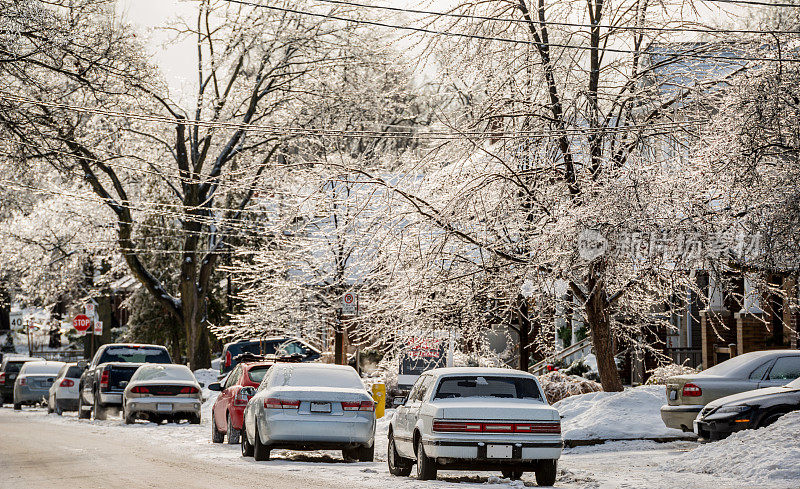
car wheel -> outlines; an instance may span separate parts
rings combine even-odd
[[[535,473],[536,481],[539,486],[552,486],[555,484],[557,473],[557,460],[543,460],[538,463]]]
[[[759,427],[765,427],[771,425],[786,413],[780,412],[776,413],[773,413],[769,414],[759,423]]]
[[[78,414],[78,418],[81,419],[89,419],[90,417],[90,412],[84,405],[82,395],[79,394]]]
[[[188,420],[190,424],[200,424],[201,422],[201,415],[199,414],[190,414]]]
[[[417,458],[416,471],[418,480],[435,480],[437,476],[437,469],[435,460],[426,455],[421,438],[417,443]]]
[[[13,409],[16,410],[21,410],[23,404],[15,402],[13,404]]]
[[[518,480],[522,478],[523,472],[522,470],[512,469],[502,469],[501,472],[503,477],[509,479],[514,480]]]
[[[400,456],[397,452],[393,436],[391,433],[389,437],[387,459],[390,474],[397,476],[408,476],[410,473],[413,465],[411,461]]]
[[[47,408],[46,410],[47,414],[51,414],[55,411],[52,408],[51,402],[49,400],[47,403]]]
[[[254,447],[249,443],[246,430],[244,423],[243,424],[241,440],[241,449],[243,457],[250,457],[254,455]]]
[[[94,399],[94,403],[92,413],[93,418],[96,420],[107,420],[107,414],[105,409],[100,402],[98,393],[95,393]]]
[[[269,460],[270,456],[270,449],[265,445],[261,441],[260,436],[258,432],[258,426],[256,425],[254,433],[254,449],[253,453],[255,461],[265,461]]]
[[[123,403],[122,414],[125,424],[131,425],[130,424],[135,424],[135,416],[133,413],[129,413],[125,407],[124,400]]]
[[[54,407],[54,412],[59,416],[61,416],[63,414],[63,410],[59,404],[57,400],[56,401]]]
[[[221,432],[217,429],[215,418],[212,411],[211,431],[211,435],[212,443],[223,443],[225,434]]]
[[[357,457],[358,461],[363,462],[374,462],[374,443],[369,447],[359,447],[356,452]]]
[[[240,438],[241,434],[240,430],[235,429],[233,426],[231,417],[229,412],[227,416],[227,436],[228,444],[236,444],[240,442]]]

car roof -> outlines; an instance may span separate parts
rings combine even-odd
[[[166,347],[162,345],[153,344],[135,343],[111,343],[103,345],[104,348],[117,347],[155,347],[162,348],[166,349]]]
[[[225,343],[224,347],[231,345],[243,343],[248,343],[255,342],[253,343],[264,342],[279,341],[283,340],[287,341],[292,340],[297,340],[305,342],[301,339],[296,337],[290,336],[271,336],[273,337],[256,338],[246,339],[242,339],[226,343]]]
[[[249,362],[240,362],[240,365],[241,363],[243,369],[248,369],[248,370],[253,367],[262,366],[271,366],[276,364],[278,362],[270,361],[251,361]]]
[[[2,360],[3,366],[7,363],[14,362],[18,362],[23,361],[21,362],[37,361],[41,361],[45,360],[41,358],[22,356],[11,356],[7,355]]]
[[[437,376],[450,375],[498,375],[513,376],[536,377],[529,373],[519,370],[507,368],[487,367],[444,367],[429,370],[423,373]]]
[[[316,362],[275,362],[272,366],[279,367],[290,367],[302,369],[317,369],[321,368],[333,370],[348,370],[346,371],[354,370],[352,366],[346,365],[331,364]]]

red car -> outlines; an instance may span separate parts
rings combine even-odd
[[[254,394],[268,370],[275,363],[267,361],[240,362],[221,383],[212,383],[207,387],[213,391],[221,391],[212,409],[212,417],[211,422],[213,443],[223,443],[226,433],[229,444],[239,444],[244,409],[250,399]]]

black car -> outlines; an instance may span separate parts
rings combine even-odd
[[[222,361],[220,365],[220,376],[225,375],[235,367],[241,360],[239,356],[246,353],[263,356],[295,356],[305,363],[320,359],[321,352],[302,340],[292,337],[272,337],[260,339],[242,340],[225,344],[222,353]]]
[[[770,425],[786,413],[800,409],[800,378],[783,386],[758,389],[745,392],[721,398],[706,405],[694,422],[694,431],[701,439],[713,441],[721,439],[736,431],[759,428]]]
[[[11,402],[13,397],[13,392],[15,381],[20,370],[24,363],[28,361],[40,361],[44,359],[10,354],[5,355],[0,366],[0,405],[7,402]]]

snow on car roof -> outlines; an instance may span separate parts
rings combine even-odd
[[[56,361],[33,361],[31,362],[26,362],[23,366],[20,372],[20,375],[25,374],[53,374],[58,372],[65,364],[64,362]]]
[[[484,375],[488,374],[495,375],[513,376],[536,377],[529,373],[518,370],[506,368],[488,367],[445,367],[428,370],[428,371],[422,373],[440,376],[443,375]]]
[[[294,387],[334,387],[363,389],[364,385],[357,373],[352,367],[344,365],[304,363],[277,363],[271,368],[278,369],[275,376],[278,385]]]

